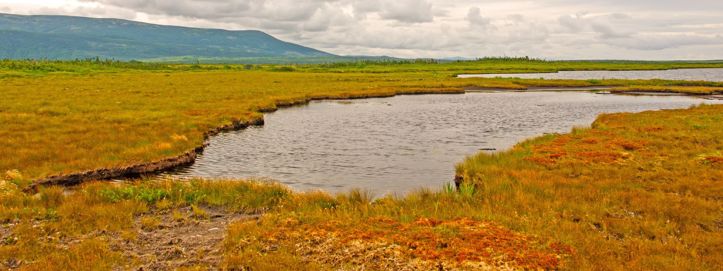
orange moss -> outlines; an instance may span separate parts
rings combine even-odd
[[[403,223],[384,217],[373,217],[352,225],[338,221],[327,221],[307,224],[294,220],[288,220],[279,228],[273,229],[264,235],[267,241],[276,242],[283,240],[298,244],[310,240],[334,240],[333,246],[340,250],[358,242],[369,244],[388,244],[398,246],[397,252],[408,258],[443,263],[447,266],[463,266],[470,262],[479,262],[500,267],[506,265],[524,269],[558,269],[561,264],[560,258],[573,254],[572,248],[561,243],[553,243],[547,246],[540,244],[536,238],[511,231],[494,223],[462,218],[443,221],[431,218],[419,218],[411,222]]]
[[[584,151],[575,154],[580,157],[583,162],[602,163],[612,163],[617,161],[623,158],[625,156],[621,153],[608,151]]]
[[[714,164],[723,164],[723,156],[709,156],[704,159],[709,163]]]

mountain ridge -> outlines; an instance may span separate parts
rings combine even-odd
[[[209,28],[199,28],[153,24],[122,19],[104,18],[96,18],[56,15],[17,15],[0,13],[0,33],[3,37],[0,41],[0,58],[19,59],[49,59],[108,58],[123,60],[139,60],[157,58],[167,58],[183,56],[218,58],[275,57],[337,57],[332,54],[297,44],[280,40],[264,32],[257,30],[228,30]]]

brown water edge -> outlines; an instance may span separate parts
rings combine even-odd
[[[97,180],[131,179],[164,172],[191,165],[195,162],[198,155],[203,153],[204,149],[209,145],[209,138],[222,133],[242,130],[251,126],[264,126],[264,120],[263,116],[247,121],[234,120],[229,124],[218,127],[204,133],[202,144],[179,155],[158,160],[111,168],[103,168],[68,174],[55,175],[36,180],[25,190],[29,192],[37,191],[38,187],[54,185],[65,186],[74,186],[88,181]],[[391,93],[381,93],[359,94],[339,97],[335,96],[317,96],[287,101],[276,101],[272,107],[259,109],[258,113],[267,113],[276,111],[281,108],[304,105],[308,105],[311,101],[326,100],[342,100],[393,97],[399,95],[452,94],[461,94],[477,92],[495,92],[499,91],[512,92],[555,91],[597,92],[602,94],[629,95],[631,93],[619,93],[611,91],[612,87],[608,86],[595,86],[591,87],[531,87],[524,89],[482,88],[471,87],[455,89],[436,89],[408,90]],[[660,95],[660,92],[636,92],[637,95]],[[704,96],[678,93],[682,96]]]
[[[198,155],[203,153],[204,149],[210,144],[208,140],[210,137],[221,133],[242,130],[251,126],[264,126],[263,116],[248,121],[232,120],[232,123],[218,127],[204,133],[204,139],[202,144],[179,155],[166,158],[159,160],[109,168],[101,168],[69,174],[60,174],[34,180],[31,185],[24,189],[27,192],[36,192],[40,186],[74,186],[89,181],[97,180],[130,179],[163,172],[190,165],[194,163]],[[447,94],[466,94],[465,89],[438,89],[408,90],[391,93],[354,94],[340,97],[330,96],[317,96],[287,101],[276,101],[273,107],[259,109],[258,113],[267,113],[276,111],[281,108],[306,105],[312,101],[325,100],[342,100],[372,98],[383,98],[404,95]]]

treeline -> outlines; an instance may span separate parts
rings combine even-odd
[[[383,66],[409,65],[412,64],[433,64],[452,63],[450,62],[459,63],[493,62],[548,62],[547,60],[541,59],[526,57],[487,57],[472,59],[464,59],[454,60],[429,58],[407,59],[390,58],[368,59],[353,60],[341,62],[335,62],[319,64],[318,67],[323,68],[334,68],[357,67],[361,67],[370,65]]]
[[[525,56],[523,57],[488,57],[478,58],[474,61],[498,62],[549,62],[548,60],[536,58],[530,58],[529,56]]]
[[[98,70],[121,69],[154,70],[170,69],[169,65],[164,64],[135,61],[123,61],[111,59],[91,58],[86,59],[64,60],[32,59],[26,59],[22,60],[12,59],[6,59],[0,60],[0,69],[18,71],[45,72],[60,72],[64,71],[73,72],[84,70]]]
[[[61,72],[66,71],[71,72],[120,69],[125,70],[163,70],[202,69],[199,60],[194,63],[170,63],[156,62],[124,61],[112,59],[97,58],[90,58],[67,60],[35,59],[0,59],[0,70],[39,72]],[[312,64],[305,64],[301,63],[295,64],[287,63],[286,65],[321,68],[359,68],[371,65],[378,66],[392,66],[416,64],[428,65],[430,64],[453,63],[498,62],[543,62],[547,60],[534,59],[527,57],[488,57],[471,60],[448,60],[428,58],[410,59],[404,59],[381,57],[379,58],[369,58],[357,59],[349,58],[342,61],[338,59],[324,63]],[[250,64],[239,63],[235,64],[226,63],[222,66],[210,64],[203,65],[203,69],[217,69],[221,68],[244,69],[249,69]],[[257,62],[255,66],[263,64]]]

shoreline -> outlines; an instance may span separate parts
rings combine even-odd
[[[197,156],[203,153],[206,147],[210,145],[209,138],[222,133],[242,130],[252,126],[264,126],[264,119],[263,115],[259,118],[246,121],[233,120],[232,123],[211,129],[203,134],[203,143],[181,154],[153,161],[109,168],[100,168],[67,174],[58,174],[34,180],[24,191],[29,192],[36,192],[40,186],[75,186],[88,181],[137,178],[146,175],[166,172],[195,163]],[[525,89],[483,88],[466,87],[458,90],[442,89],[436,89],[417,91],[411,90],[388,93],[378,93],[351,95],[347,97],[339,97],[321,96],[289,101],[276,101],[274,107],[258,109],[258,113],[271,113],[283,108],[307,105],[313,101],[350,100],[372,98],[387,98],[404,95],[457,94],[493,92],[501,91],[510,92],[572,91],[581,92],[597,92],[601,94],[622,95],[660,95],[660,92],[650,92],[638,91],[634,93],[619,92],[611,91],[614,87],[606,86],[593,86],[591,87],[529,87]],[[710,96],[714,99],[721,99],[714,95],[696,95],[688,93],[670,93],[674,95],[699,97],[703,98]]]

